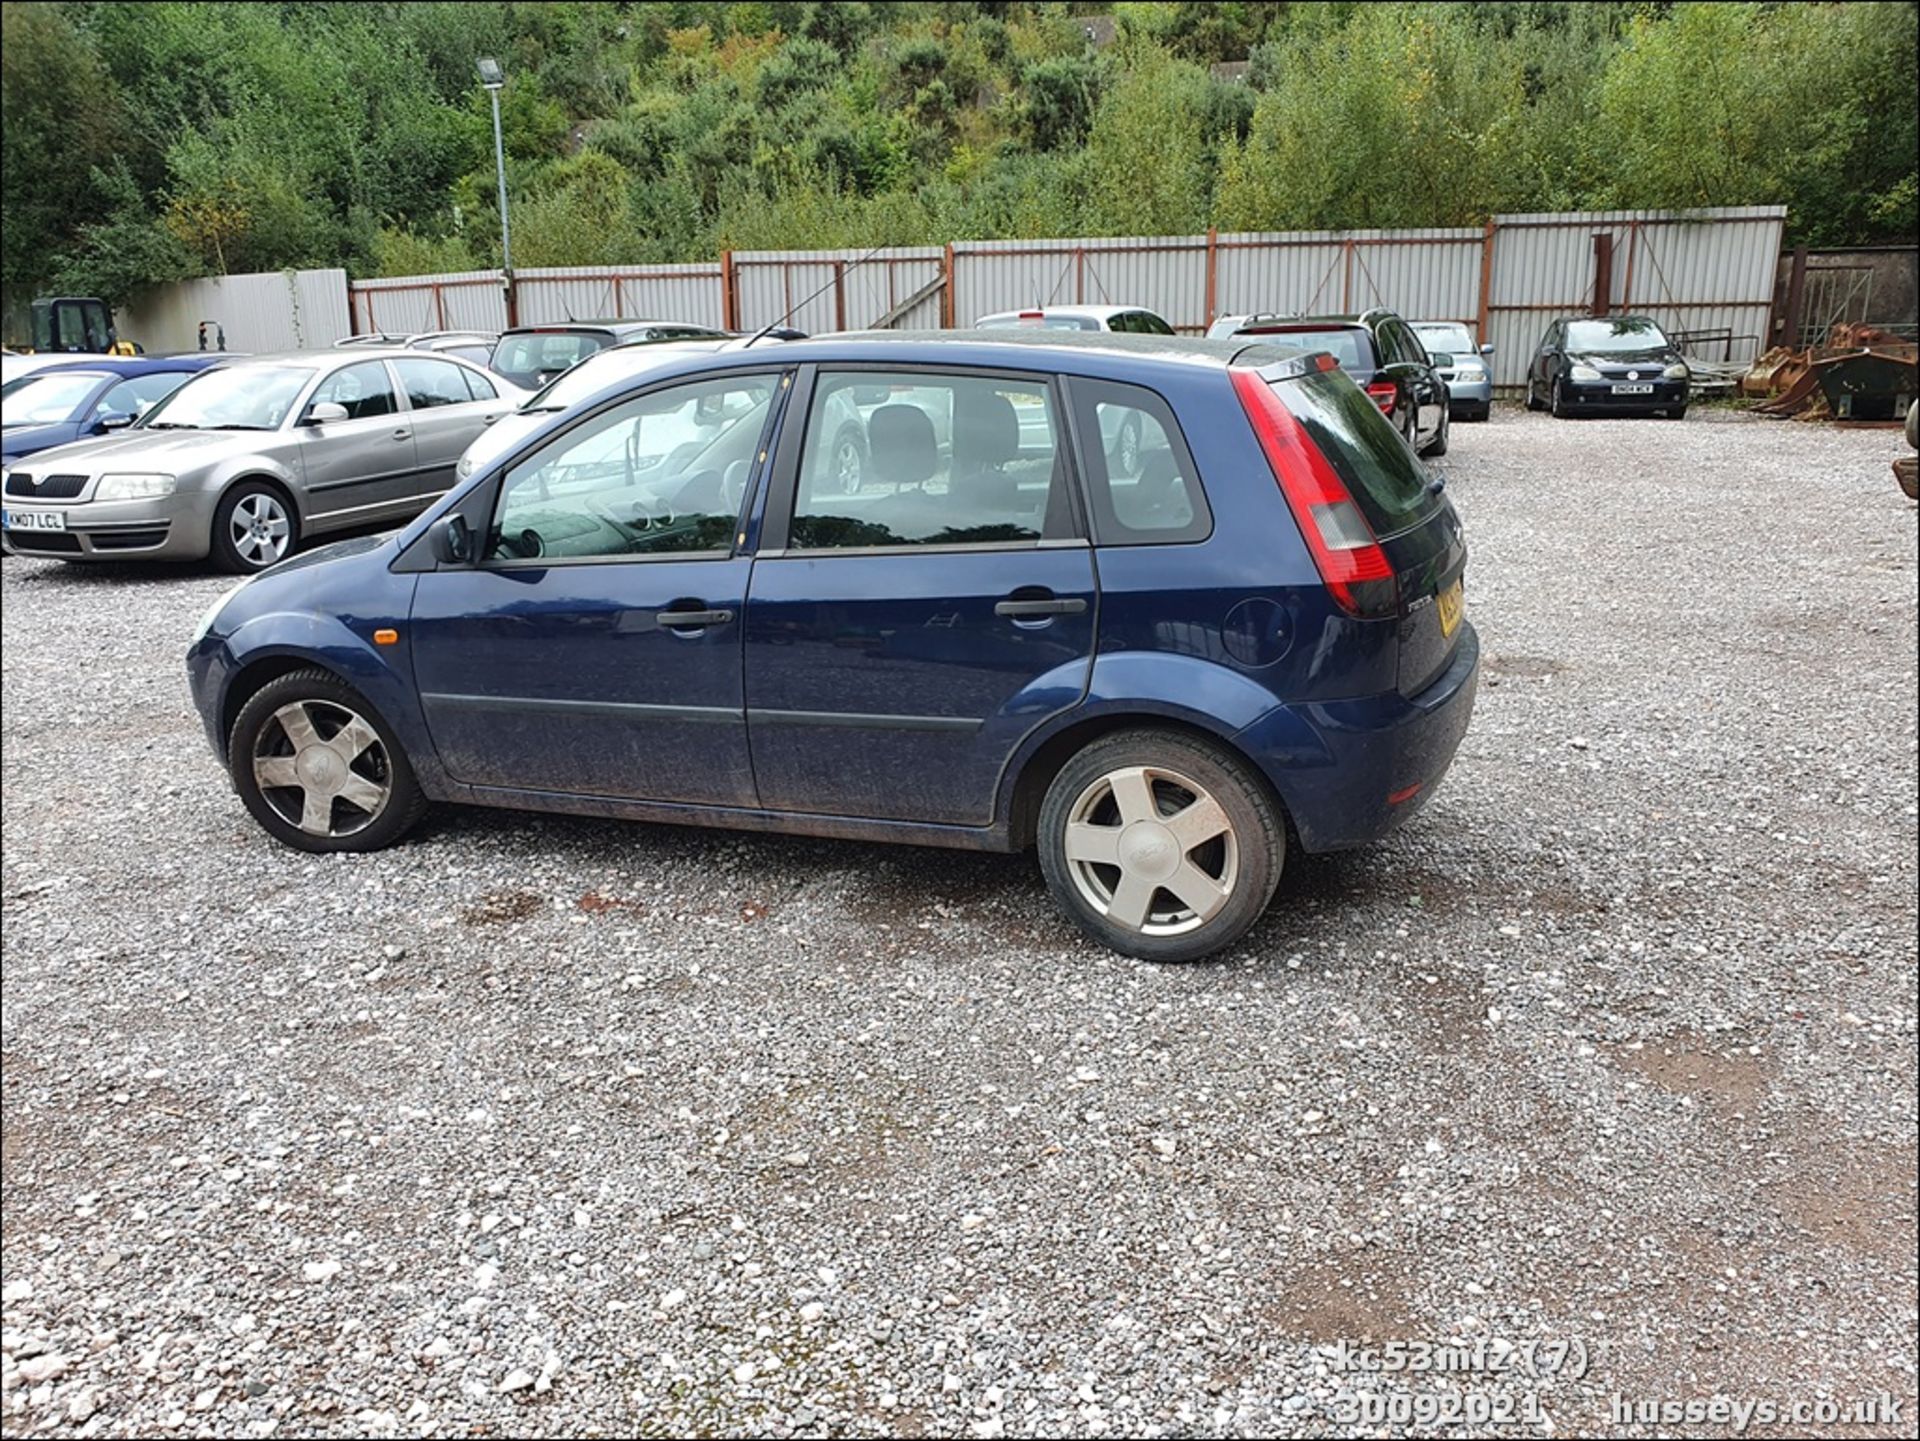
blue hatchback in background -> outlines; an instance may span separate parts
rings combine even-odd
[[[36,368],[0,387],[0,467],[10,468],[20,459],[44,449],[104,434],[131,424],[195,373],[233,357],[224,353],[197,353],[177,356],[127,358],[96,356]]]
[[[1061,907],[1102,943],[1147,959],[1193,960],[1239,938],[1268,904],[1290,846],[1320,852],[1377,839],[1432,795],[1469,724],[1479,648],[1462,608],[1466,549],[1454,507],[1376,406],[1328,357],[1242,341],[1018,331],[832,337],[686,357],[609,385],[515,442],[399,535],[347,542],[284,562],[220,599],[192,637],[186,662],[197,708],[243,802],[270,835],[304,851],[371,850],[398,839],[432,800],[1006,851],[1033,847]],[[859,424],[866,463],[855,476],[835,462],[835,439]]]

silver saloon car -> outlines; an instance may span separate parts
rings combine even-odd
[[[409,519],[451,486],[460,454],[493,419],[518,407],[526,394],[500,378],[458,358],[415,350],[348,349],[249,357],[195,375],[124,432],[41,451],[0,478],[0,530],[10,551],[71,561],[212,558],[228,570],[250,574],[281,560],[312,534]]]

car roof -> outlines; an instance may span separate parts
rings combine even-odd
[[[232,367],[259,365],[296,365],[316,367],[363,363],[373,359],[417,360],[430,358],[456,364],[473,364],[451,356],[440,355],[426,356],[424,352],[401,345],[365,345],[311,350],[299,350],[229,358]]]
[[[582,320],[533,324],[513,327],[501,332],[501,338],[528,333],[606,332],[619,333],[654,328],[670,328],[695,330],[716,336],[728,333],[695,322],[667,319],[614,319],[610,320]]]
[[[183,355],[150,357],[74,356],[33,367],[31,373],[37,374],[55,371],[81,371],[122,378],[128,378],[157,373],[189,372],[206,368],[222,360],[234,358],[221,353],[191,352]]]
[[[1018,316],[1036,313],[1067,317],[1099,319],[1109,319],[1114,316],[1139,312],[1158,314],[1149,307],[1142,305],[1038,305],[1017,309],[1010,309],[979,316],[981,321],[1009,316]]]

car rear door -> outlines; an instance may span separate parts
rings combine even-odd
[[[1094,564],[1076,508],[1057,384],[1045,375],[942,367],[805,367],[789,422],[783,431],[747,603],[746,692],[748,733],[760,803],[776,811],[977,826],[990,824],[1001,770],[1024,737],[1047,718],[1081,702],[1091,677],[1096,603]],[[861,413],[868,462],[858,486],[833,466],[833,443],[848,413]],[[855,393],[889,397],[868,410],[853,403]],[[936,429],[949,425],[952,443],[942,447]]]
[[[474,399],[463,368],[449,361],[425,354],[395,358],[393,364],[413,427],[422,490],[443,491],[452,484],[459,457],[484,428],[491,417],[505,408],[501,403]]]

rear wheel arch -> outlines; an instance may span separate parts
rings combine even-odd
[[[1047,738],[1022,762],[1012,782],[1007,804],[1009,842],[1014,850],[1025,850],[1035,845],[1041,808],[1051,783],[1072,758],[1094,741],[1121,731],[1160,731],[1216,747],[1243,763],[1262,788],[1284,825],[1290,846],[1298,841],[1287,804],[1262,767],[1227,735],[1191,719],[1154,711],[1112,711],[1073,722]]]

